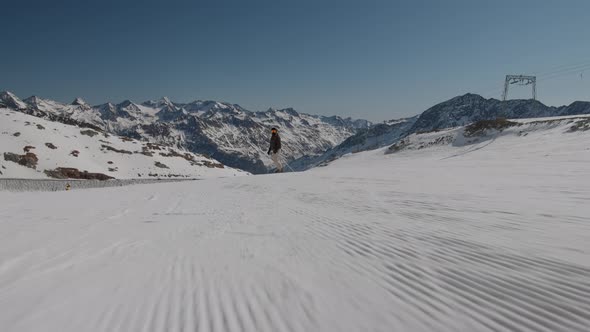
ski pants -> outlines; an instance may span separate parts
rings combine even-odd
[[[277,169],[277,170],[281,171],[283,170],[283,166],[280,160],[280,151],[279,149],[276,153],[274,152],[271,153],[271,157]]]

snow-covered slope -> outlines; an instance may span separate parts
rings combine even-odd
[[[410,133],[423,132],[466,125],[481,120],[490,120],[498,118],[520,119],[525,118],[532,118],[586,114],[590,114],[590,102],[576,101],[568,106],[554,107],[547,106],[536,100],[512,100],[502,101],[494,99],[487,99],[475,94],[465,94],[433,106],[421,114],[410,131]]]
[[[328,150],[321,155],[314,157],[304,157],[291,162],[290,167],[295,170],[304,170],[319,166],[323,166],[328,163],[339,158],[344,155],[350,153],[356,153],[364,151],[377,149],[394,143],[409,134],[411,128],[417,120],[418,116],[410,118],[391,120],[381,124],[376,124],[360,130],[354,135],[348,138],[338,145]]]
[[[68,331],[410,331],[587,331],[590,324],[590,179],[590,133],[583,119],[536,125],[527,119],[522,136],[508,128],[494,139],[468,145],[444,144],[421,149],[407,149],[386,155],[387,148],[347,155],[327,166],[300,173],[230,178],[177,183],[51,193],[0,193],[0,324],[3,332]],[[428,142],[443,132],[412,136]]]
[[[290,108],[281,110],[271,109],[265,112],[251,112],[235,104],[212,101],[196,101],[189,103],[176,103],[165,97],[159,100],[148,101],[140,104],[127,100],[118,104],[108,103],[90,107],[80,97],[70,104],[64,104],[34,96],[22,101],[8,91],[0,95],[0,102],[6,107],[49,120],[68,124],[88,126],[114,134],[152,142],[178,146],[199,154],[213,155],[218,160],[227,165],[258,173],[266,173],[272,163],[266,154],[269,143],[270,128],[277,127],[284,138],[283,154],[287,161],[305,156],[312,157],[320,155],[355,133],[360,128],[366,128],[370,123],[364,120],[354,120],[349,118],[317,116],[300,113]]]
[[[529,134],[535,137],[540,135],[544,137],[550,136],[562,141],[565,137],[572,137],[583,140],[590,138],[590,115],[575,115],[571,116],[525,119],[514,119],[510,120],[500,119],[479,121],[465,126],[409,135],[387,149],[388,154],[394,153],[398,154],[405,151],[413,151],[426,150],[430,153],[434,151],[454,151],[454,156],[470,153],[484,148],[500,139],[504,140],[509,139],[515,143],[519,142],[520,137],[522,141],[530,142]],[[574,135],[581,132],[583,135]]]
[[[337,145],[358,130],[349,119],[337,124],[333,118],[314,116],[299,113],[292,109],[272,110],[255,113],[248,115],[242,113],[232,114],[217,112],[210,115],[204,115],[199,118],[190,118],[179,126],[185,134],[185,140],[192,151],[204,151],[225,163],[260,173],[272,166],[272,160],[266,155],[269,144],[269,136],[270,128],[277,127],[282,139],[282,153],[288,161],[306,156],[316,156]],[[237,166],[234,160],[240,160]]]
[[[0,91],[0,107],[6,107],[18,110],[22,110],[27,108],[29,106],[17,97],[17,96],[10,92],[6,91],[2,91],[1,93]]]
[[[465,94],[433,106],[418,116],[406,119],[391,120],[381,124],[374,125],[367,129],[360,131],[332,149],[327,150],[324,154],[314,157],[305,157],[291,163],[292,167],[298,170],[303,170],[316,166],[322,166],[350,152],[356,152],[376,149],[393,144],[411,134],[441,130],[466,125],[483,120],[494,120],[500,118],[508,118],[515,119],[549,117],[590,114],[590,102],[576,101],[568,106],[554,107],[547,106],[535,100],[515,100],[501,101],[494,99],[486,99],[476,94]]]
[[[115,178],[127,179],[138,178],[166,178],[170,177],[199,178],[244,175],[248,173],[220,165],[218,161],[168,146],[153,144],[117,136],[87,128],[83,128],[50,121],[0,107],[0,177],[11,178],[44,178],[51,174],[56,174],[49,172],[58,168],[72,168],[93,173],[99,173]]]

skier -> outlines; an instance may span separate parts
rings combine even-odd
[[[270,155],[276,167],[276,171],[275,172],[279,173],[283,172],[283,165],[281,164],[280,157],[281,142],[280,137],[276,128],[272,128],[271,131],[272,135],[271,136],[269,149],[267,153]]]

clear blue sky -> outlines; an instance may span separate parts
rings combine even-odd
[[[139,102],[164,96],[180,102],[202,99],[221,100],[239,104],[251,110],[264,110],[270,107],[293,107],[306,113],[350,116],[378,121],[416,114],[437,103],[468,91],[499,98],[505,74],[547,72],[558,66],[590,62],[590,1],[446,0],[390,1],[280,1],[138,1],[32,1],[2,1],[2,47],[0,54],[0,90],[9,90],[24,98],[33,94],[67,103],[80,95],[92,104],[129,99]],[[586,76],[581,77],[581,71],[539,82],[539,99],[549,105],[569,104],[572,100],[590,100],[590,66]],[[514,90],[514,97],[526,97],[530,91],[522,88]]]

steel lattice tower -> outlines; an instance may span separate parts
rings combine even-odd
[[[509,85],[513,84],[524,85],[532,85],[532,99],[536,101],[536,76],[514,75],[507,75],[505,80],[503,96],[503,101],[507,100]]]

